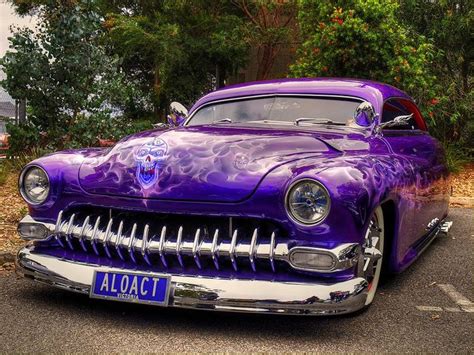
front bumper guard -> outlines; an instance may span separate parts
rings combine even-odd
[[[229,279],[168,274],[171,278],[171,287],[168,306],[184,308],[227,311],[285,314],[327,315],[349,313],[356,311],[364,307],[367,299],[368,283],[364,278],[359,277],[346,281],[334,283],[311,283],[234,279]],[[94,271],[98,269],[104,270],[103,266],[61,259],[37,252],[33,246],[29,246],[20,250],[17,257],[17,272],[29,278],[64,289],[89,295],[93,279]],[[121,272],[129,272],[130,270],[109,267],[110,271]]]

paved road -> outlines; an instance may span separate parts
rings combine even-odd
[[[0,275],[0,352],[63,351],[233,351],[420,351],[428,352],[473,351],[474,314],[463,311],[440,286],[448,290],[454,289],[470,301],[474,301],[472,272],[473,274],[474,209],[452,209],[450,217],[455,223],[449,237],[438,238],[418,261],[404,273],[387,280],[381,288],[374,304],[368,310],[356,315],[320,318],[309,317],[247,315],[166,309],[96,300],[58,290],[16,277],[13,273]],[[419,310],[416,306],[439,307],[434,310]],[[461,303],[460,295],[451,295]],[[472,310],[472,305],[463,307]]]

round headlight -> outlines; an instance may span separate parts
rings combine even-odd
[[[297,222],[307,225],[313,225],[322,221],[328,215],[330,207],[330,199],[329,194],[324,186],[318,182],[310,179],[305,179],[294,183],[289,189],[286,198],[287,210],[290,216]]]
[[[22,174],[20,181],[20,191],[23,197],[28,203],[33,204],[40,204],[45,201],[49,194],[50,186],[49,179],[45,171],[41,167],[33,166],[26,169]]]

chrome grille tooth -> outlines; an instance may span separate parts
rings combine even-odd
[[[84,244],[85,231],[89,224],[90,216],[86,216],[83,223],[79,237],[80,244],[82,248],[86,253],[87,251],[87,247],[85,243]]]
[[[235,271],[238,271],[238,268],[235,254],[235,250],[237,239],[238,231],[236,228],[233,233],[232,238],[231,244],[229,250],[229,256],[233,267]]]
[[[201,269],[201,265],[199,257],[199,256],[200,236],[201,232],[199,227],[196,231],[194,240],[192,252],[194,260],[199,269]]]
[[[108,243],[110,242],[111,234],[111,230],[113,222],[113,219],[111,218],[108,223],[107,227],[106,228],[104,240],[103,242],[104,248],[108,257],[111,258],[112,258],[112,256],[108,247]]]
[[[160,259],[164,267],[166,268],[168,267],[165,256],[164,248],[166,241],[166,235],[167,227],[163,225],[160,236],[159,247],[158,251],[159,253]]]
[[[74,226],[74,224],[75,214],[73,213],[70,217],[68,223],[68,225],[66,235],[66,241],[68,245],[71,250],[74,250],[74,245],[73,247],[72,241],[70,235],[73,230]]]
[[[55,238],[59,245],[64,248],[65,247],[64,244],[61,239],[61,227],[63,212],[63,210],[61,210],[58,215],[55,227]]]
[[[249,249],[249,258],[251,266],[253,271],[256,272],[256,268],[255,257],[256,249],[258,234],[258,228],[255,228],[252,236],[251,243]]]
[[[144,228],[143,236],[142,240],[141,251],[142,256],[148,265],[150,266],[152,265],[149,259],[147,252],[149,241],[149,226],[147,223]]]
[[[130,237],[128,247],[127,245],[127,250],[131,259],[134,263],[137,263],[136,259],[134,255],[134,251],[133,249],[135,237],[136,235],[137,225],[138,224],[134,223],[132,229]]]
[[[270,247],[269,254],[269,259],[271,267],[273,272],[275,272],[274,254],[275,244],[275,240],[276,234],[274,230],[271,235]]]
[[[176,255],[178,259],[178,261],[182,268],[184,266],[181,254],[180,255],[182,239],[183,232],[183,228],[184,227],[180,226],[178,232],[176,243]]]
[[[99,252],[97,248],[96,241],[97,234],[101,218],[102,217],[98,216],[95,223],[94,228],[91,239],[91,243],[94,251],[96,255],[99,255]]]
[[[120,248],[124,237],[123,233],[122,235],[123,229],[123,220],[121,220],[118,228],[117,235],[116,245],[115,246],[117,253],[122,261],[123,259],[124,261],[124,257],[122,253]]]
[[[218,243],[219,229],[216,229],[214,234],[211,249],[211,256],[215,266],[218,271],[219,269],[219,265],[217,253],[218,245]]]

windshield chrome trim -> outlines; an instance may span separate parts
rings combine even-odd
[[[354,96],[330,94],[309,94],[287,93],[279,93],[275,94],[263,94],[257,95],[239,96],[223,99],[219,99],[207,102],[201,105],[192,111],[182,126],[187,126],[197,112],[203,108],[214,104],[219,103],[235,101],[239,101],[247,99],[274,97],[304,97],[327,98],[337,98],[354,100],[362,102],[367,101],[360,97]],[[291,122],[289,121],[280,121],[283,122]]]

